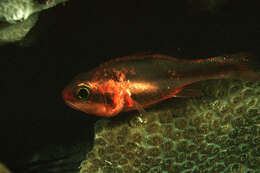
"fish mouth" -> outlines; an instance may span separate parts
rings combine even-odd
[[[65,88],[62,92],[62,97],[65,103],[66,104],[70,107],[72,107],[74,109],[78,110],[77,106],[72,102],[72,98],[73,98],[71,89],[67,88]]]
[[[67,100],[64,100],[65,103],[70,107],[76,110],[80,110],[76,105],[71,102]]]
[[[64,88],[66,89],[63,89],[62,94],[61,94],[64,101],[66,102],[66,101],[71,99],[71,92],[68,88]]]

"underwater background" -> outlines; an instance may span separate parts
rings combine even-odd
[[[0,123],[0,161],[14,173],[126,173],[147,172],[151,173],[192,172],[212,172],[256,173],[260,171],[260,82],[244,82],[236,80],[219,80],[199,82],[203,93],[200,97],[186,98],[173,98],[157,104],[147,109],[151,116],[147,118],[148,123],[144,125],[136,122],[136,111],[121,114],[117,117],[110,119],[105,119],[83,113],[72,109],[65,105],[61,97],[61,91],[74,76],[82,72],[87,72],[105,61],[121,56],[146,53],[158,53],[170,55],[177,58],[190,59],[204,58],[222,55],[227,53],[250,52],[259,55],[260,37],[259,10],[256,1],[244,2],[229,0],[216,1],[212,0],[159,2],[145,0],[105,1],[75,1],[71,0],[63,5],[59,5],[39,13],[38,21],[21,41],[0,45],[1,58],[0,63],[1,104]],[[0,25],[0,37],[6,25],[3,21]]]

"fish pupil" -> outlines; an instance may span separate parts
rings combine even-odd
[[[89,95],[89,90],[86,88],[80,88],[77,95],[80,99],[87,99]]]

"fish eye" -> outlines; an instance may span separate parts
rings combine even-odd
[[[88,98],[90,94],[90,92],[89,87],[85,86],[80,86],[80,87],[77,91],[76,95],[79,99],[84,100],[88,99]]]

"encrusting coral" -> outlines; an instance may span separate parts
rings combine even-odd
[[[217,81],[207,81],[199,83],[203,93],[200,97],[186,98],[174,98],[158,104],[150,108],[146,108],[148,114],[141,117],[135,112],[130,112],[111,119],[103,119],[97,122],[95,129],[95,136],[93,149],[87,154],[87,158],[81,164],[81,168],[80,173],[179,173],[177,172],[190,173],[209,172],[213,173],[226,172],[260,172],[260,82],[243,82],[235,80],[230,81],[226,80],[219,80]]]

